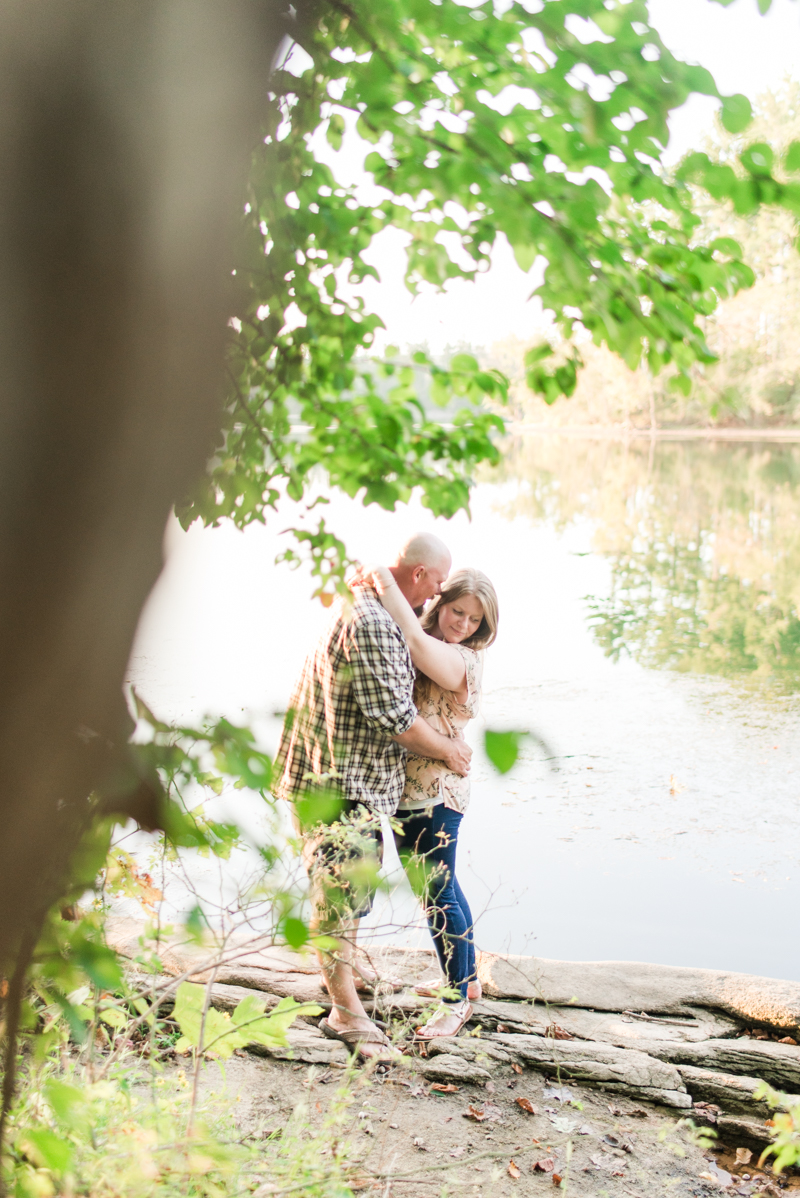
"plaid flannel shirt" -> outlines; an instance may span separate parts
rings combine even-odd
[[[329,626],[305,662],[293,692],[276,760],[276,796],[289,800],[320,785],[340,790],[348,800],[364,803],[376,812],[395,813],[405,782],[405,750],[390,738],[409,729],[418,714],[413,702],[414,671],[405,637],[369,587],[355,589],[352,604],[340,601]]]

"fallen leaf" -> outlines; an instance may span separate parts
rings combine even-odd
[[[519,1108],[530,1115],[536,1115],[537,1111],[532,1102],[527,1098],[521,1097],[517,1097],[515,1101]]]
[[[463,1112],[462,1116],[467,1119],[480,1123],[486,1121],[489,1116],[484,1107],[477,1107],[473,1105],[469,1105],[467,1111]]]
[[[413,1146],[417,1149],[421,1151],[427,1151],[424,1141],[421,1137],[415,1137],[412,1142]]]
[[[648,1113],[646,1110],[639,1108],[635,1108],[629,1113],[630,1117],[635,1118],[644,1119],[648,1118]]]
[[[523,1070],[522,1066],[517,1063],[512,1063],[512,1069],[516,1074],[522,1074]]]
[[[521,1175],[521,1171],[512,1158],[507,1167],[507,1172],[510,1177],[517,1180]]]
[[[552,1180],[553,1185],[560,1186],[562,1181],[562,1176],[556,1173],[553,1173]]]
[[[562,1115],[560,1116],[551,1116],[550,1118],[554,1129],[562,1133],[569,1134],[574,1130],[577,1124],[576,1120],[570,1118]]]
[[[573,1101],[573,1096],[570,1090],[566,1087],[545,1087],[544,1092],[545,1099],[551,1098],[562,1103],[569,1103]]]
[[[508,1026],[502,1023],[497,1023],[497,1032],[502,1034],[504,1033],[508,1033],[510,1029],[509,1030]]]
[[[460,1089],[460,1087],[454,1084],[434,1083],[429,1086],[431,1091],[448,1094],[457,1093]]]
[[[555,1167],[555,1159],[548,1157],[535,1161],[532,1167],[532,1172],[552,1173]]]
[[[428,1097],[427,1092],[423,1086],[415,1086],[410,1089],[409,1093],[411,1097],[415,1098]]]
[[[617,1106],[608,1103],[608,1109],[612,1116],[622,1116],[622,1110]]]
[[[578,1130],[578,1134],[583,1136],[590,1135],[597,1135],[596,1131],[588,1124],[583,1124]]]
[[[615,1172],[619,1170],[620,1162],[618,1158],[609,1154],[603,1154],[601,1155],[594,1155],[589,1157],[590,1162],[597,1168],[610,1172],[614,1176],[621,1176],[625,1173]]]
[[[464,1146],[459,1146],[452,1149],[449,1155],[454,1158],[459,1158],[464,1154],[465,1150]]]
[[[792,1037],[788,1035],[778,1040],[779,1044],[780,1043],[792,1045],[797,1045],[797,1040]]]
[[[749,1164],[753,1155],[752,1151],[744,1147],[737,1147],[735,1155],[737,1164]]]
[[[555,1023],[551,1023],[547,1028],[545,1032],[545,1036],[556,1040],[574,1040],[575,1037]]]

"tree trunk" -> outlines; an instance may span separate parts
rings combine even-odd
[[[223,394],[223,363],[231,236],[275,56],[287,23],[276,0],[6,0],[0,9],[0,679],[0,803],[0,966],[14,957],[23,934],[60,895],[93,789],[130,786],[119,775],[131,726],[121,688],[140,610],[162,566],[161,540],[171,506],[198,477],[213,446]]]

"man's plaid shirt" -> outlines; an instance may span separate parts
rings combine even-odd
[[[315,783],[341,791],[346,799],[364,803],[377,812],[394,813],[403,791],[405,776],[405,750],[390,737],[408,731],[418,714],[412,699],[415,674],[405,637],[369,587],[355,589],[352,603],[340,604],[320,641],[307,658],[293,692],[276,761],[277,796],[288,800],[314,787]]]

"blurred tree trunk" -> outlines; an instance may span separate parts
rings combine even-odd
[[[202,471],[219,425],[231,235],[274,59],[287,23],[276,0],[4,0],[0,8],[0,679],[0,964],[10,962],[23,934],[62,893],[66,867],[85,819],[89,792],[111,783],[131,728],[121,689],[139,612],[160,570],[163,531],[172,504]]]

